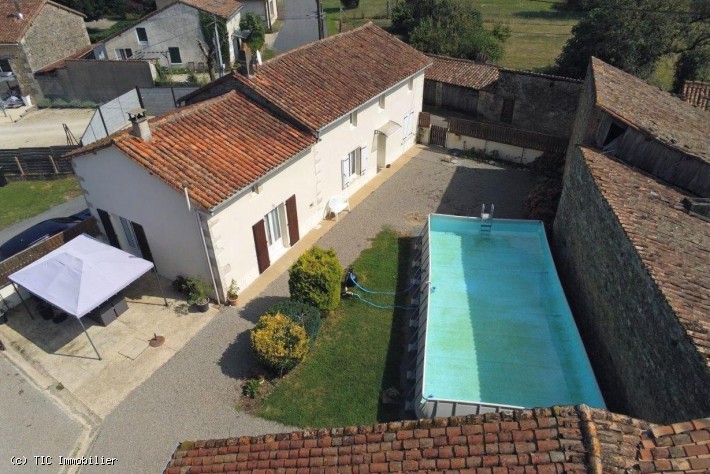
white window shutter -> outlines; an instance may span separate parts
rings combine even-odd
[[[346,189],[349,183],[349,172],[350,174],[349,165],[349,157],[346,155],[341,161],[342,183],[342,189]]]
[[[360,175],[364,175],[366,173],[368,165],[368,157],[369,157],[367,145],[363,144],[360,149],[360,168],[359,166],[360,171],[359,173]]]

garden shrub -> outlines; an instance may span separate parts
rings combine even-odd
[[[261,317],[255,327],[251,332],[251,339],[252,347],[260,363],[282,375],[297,365],[305,356],[309,349],[308,337],[304,327],[282,314],[278,313],[274,315],[265,314]]]
[[[309,304],[322,311],[331,311],[337,308],[340,302],[341,290],[340,282],[343,270],[333,249],[326,250],[318,247],[313,247],[302,255],[298,259],[289,270],[289,288],[291,299]]]
[[[320,311],[316,308],[309,304],[298,301],[290,300],[286,300],[270,307],[265,314],[271,315],[282,314],[297,323],[301,324],[304,328],[310,340],[311,344],[315,341],[321,325]]]

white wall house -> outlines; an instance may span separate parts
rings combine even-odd
[[[89,205],[115,244],[138,255],[151,256],[159,273],[167,277],[198,274],[214,282],[217,293],[222,296],[233,279],[244,289],[300,239],[326,217],[328,200],[337,195],[349,196],[415,144],[416,119],[422,107],[424,71],[430,59],[371,24],[321,41],[266,62],[253,77],[231,76],[216,81],[187,97],[189,105],[158,119],[134,124],[134,130],[120,133],[74,152],[73,164]],[[369,80],[352,85],[354,69],[362,71]],[[316,101],[310,100],[313,82],[324,84]],[[356,59],[344,60],[341,51],[361,51]],[[345,82],[352,84],[348,96],[338,93]],[[325,86],[326,74],[332,87]]]
[[[155,59],[161,66],[197,70],[204,70],[207,60],[198,44],[198,40],[207,47],[200,20],[200,12],[226,21],[227,34],[229,38],[229,56],[222,59],[226,70],[235,62],[237,51],[233,40],[234,32],[238,31],[242,5],[234,0],[226,0],[222,2],[212,2],[197,0],[174,0],[145,16],[134,25],[111,36],[94,49],[97,59],[117,60],[136,59]]]

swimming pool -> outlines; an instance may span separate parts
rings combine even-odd
[[[418,417],[428,417],[474,414],[544,406],[585,404],[602,409],[605,405],[557,275],[542,223],[538,221],[469,218],[432,214],[422,235],[420,305],[418,316],[415,322],[417,355],[416,365],[415,407]]]

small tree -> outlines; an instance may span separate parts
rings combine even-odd
[[[265,36],[266,28],[264,22],[260,16],[252,12],[248,12],[240,21],[239,26],[241,30],[248,30],[249,34],[246,40],[245,40],[249,47],[253,51],[257,51],[261,50],[265,43]]]
[[[317,247],[313,247],[302,255],[289,270],[289,289],[292,299],[312,305],[322,311],[331,311],[337,308],[340,302],[340,294],[341,288],[340,281],[343,270],[333,249],[327,250]]]
[[[269,308],[265,313],[269,315],[282,314],[297,323],[303,326],[309,337],[311,344],[314,343],[321,325],[320,311],[316,308],[308,304],[292,300],[287,300],[278,303]]]
[[[299,324],[282,314],[278,313],[273,315],[263,315],[260,319],[251,333],[251,339],[252,347],[259,361],[268,368],[278,372],[280,376],[292,369],[304,358],[308,351],[309,341],[305,329]]]

